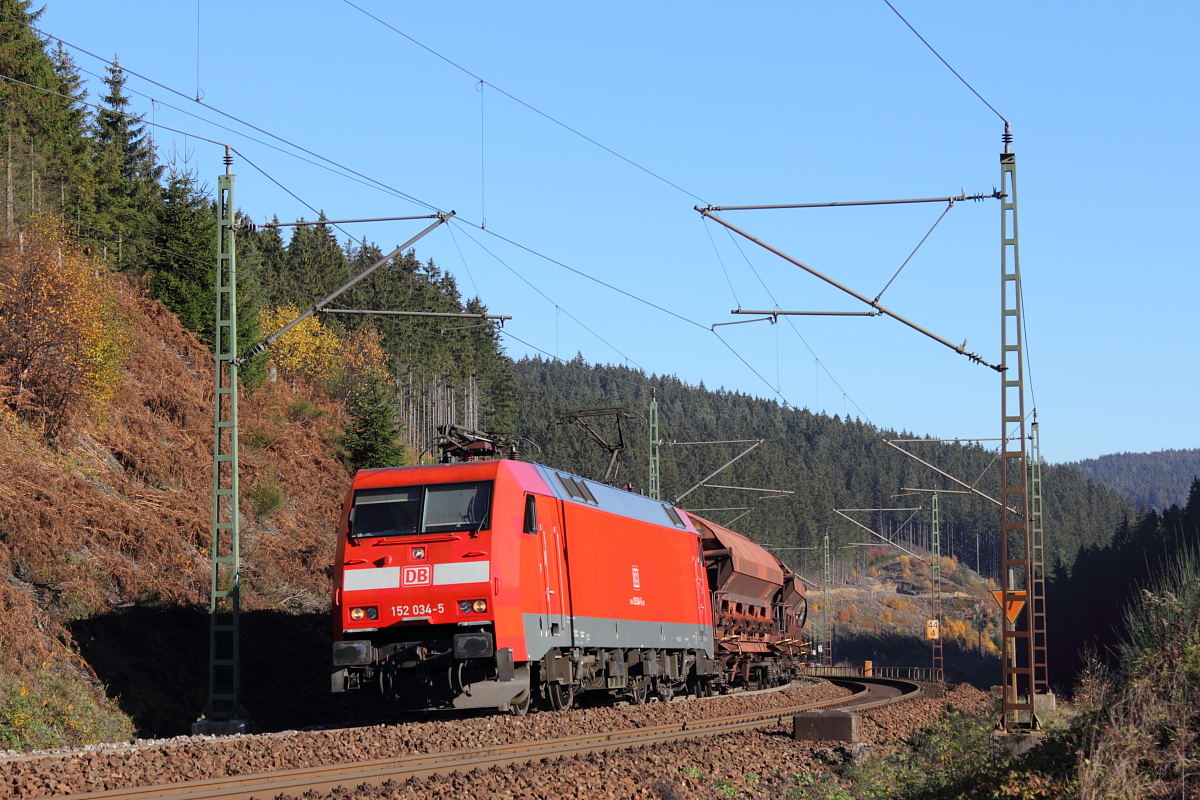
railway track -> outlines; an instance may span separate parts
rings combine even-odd
[[[860,710],[910,699],[921,694],[920,685],[908,681],[867,678],[832,678],[830,682],[853,691],[850,696],[751,713],[635,729],[432,754],[419,754],[347,764],[297,769],[69,795],[63,800],[148,800],[161,797],[176,800],[264,800],[286,793],[298,796],[306,792],[329,793],[338,787],[378,786],[390,781],[399,783],[409,779],[552,759],[738,732],[769,723],[780,723],[787,717],[803,711],[828,708]]]

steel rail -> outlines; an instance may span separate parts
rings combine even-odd
[[[364,784],[377,786],[387,783],[501,766],[529,763],[546,759],[611,751],[698,737],[733,733],[770,722],[781,725],[786,717],[802,711],[837,706],[847,709],[865,709],[916,697],[922,692],[915,682],[888,679],[834,678],[830,682],[852,689],[853,695],[778,709],[636,729],[433,754],[418,754],[360,762],[199,780],[67,795],[61,800],[146,800],[165,796],[178,800],[243,800],[309,792],[329,793],[340,787],[353,789]],[[885,687],[873,694],[871,686]]]

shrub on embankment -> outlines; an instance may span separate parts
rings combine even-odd
[[[1200,782],[1200,554],[1191,549],[1178,554],[1142,592],[1141,600],[1128,608],[1125,617],[1125,635],[1120,646],[1120,660],[1112,685],[1108,687],[1102,702],[1103,711],[1095,725],[1095,740],[1080,770],[1082,800],[1194,797]]]

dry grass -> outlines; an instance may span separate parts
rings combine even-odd
[[[1098,722],[1092,747],[1079,768],[1081,800],[1132,800],[1144,798],[1200,798],[1200,619],[1171,594],[1144,593],[1142,615],[1149,625],[1158,628],[1161,639],[1158,646],[1141,654],[1120,689],[1092,690],[1096,707],[1105,710]]]

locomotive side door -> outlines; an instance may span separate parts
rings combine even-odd
[[[572,627],[570,620],[570,605],[565,562],[565,535],[560,502],[556,498],[534,495],[536,502],[538,535],[541,552],[543,589],[545,600],[543,607],[544,630],[555,647],[569,647],[573,644]]]
[[[710,593],[708,583],[706,566],[703,553],[703,546],[701,540],[697,536],[697,551],[693,559],[693,567],[699,628],[699,639],[702,645],[701,649],[712,651],[712,645],[708,641],[707,630],[713,623],[712,613],[708,610]]]

